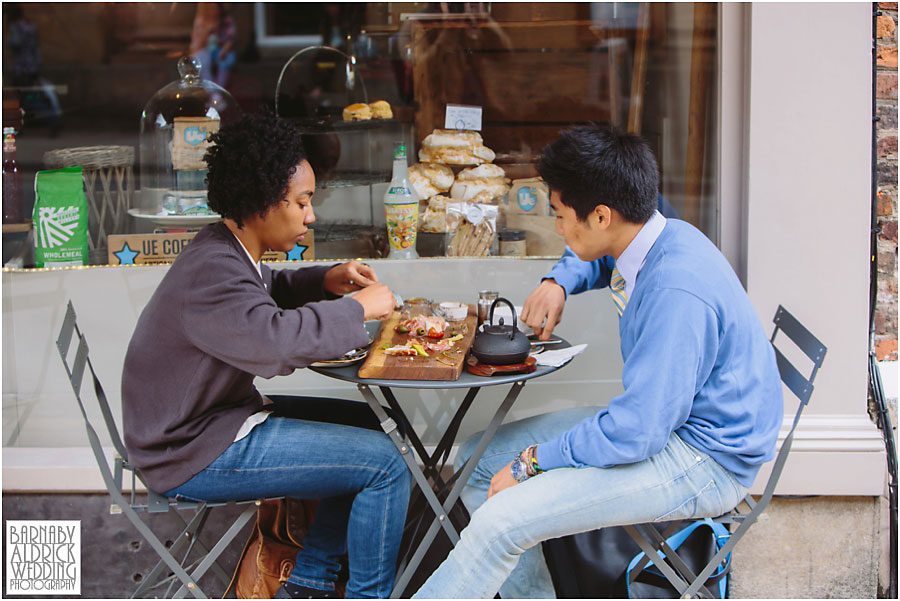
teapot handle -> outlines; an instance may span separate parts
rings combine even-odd
[[[510,308],[513,320],[512,325],[512,329],[509,335],[509,340],[513,339],[517,330],[517,317],[515,308],[509,300],[503,297],[499,297],[493,301],[490,308],[488,321],[489,325],[493,325],[493,318],[494,310],[498,303],[504,303]]]

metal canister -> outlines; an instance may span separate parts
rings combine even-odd
[[[483,322],[487,320],[491,305],[500,296],[498,291],[483,290],[478,293],[477,311],[478,319],[478,325],[480,326]]]

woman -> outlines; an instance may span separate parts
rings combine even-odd
[[[297,130],[275,117],[259,115],[222,127],[207,154],[209,203],[224,219],[201,230],[171,266],[140,317],[126,355],[123,376],[123,414],[130,461],[141,470],[150,486],[178,498],[206,501],[237,500],[281,495],[322,499],[287,583],[277,593],[278,598],[332,598],[341,555],[349,554],[348,597],[386,597],[390,592],[409,492],[409,472],[389,438],[379,430],[365,403],[279,396],[270,405],[253,385],[254,378],[288,374],[319,360],[336,357],[369,341],[363,321],[387,316],[394,308],[393,295],[370,267],[353,261],[338,265],[274,271],[259,261],[266,249],[286,251],[301,243],[314,216],[311,204],[316,178],[306,158]]]

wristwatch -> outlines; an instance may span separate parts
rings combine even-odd
[[[510,473],[515,480],[520,483],[525,481],[530,477],[528,473],[527,464],[519,453],[513,461],[510,467]]]

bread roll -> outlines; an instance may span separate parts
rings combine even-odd
[[[389,119],[393,118],[392,108],[388,102],[381,100],[376,100],[368,105],[371,110],[372,118],[377,119]]]
[[[342,112],[342,117],[344,121],[359,120],[368,120],[372,118],[372,110],[368,104],[362,103],[355,103],[344,108]]]
[[[421,199],[427,199],[439,194],[450,190],[454,180],[454,176],[452,170],[444,165],[416,163],[408,168],[408,176],[411,184],[414,188]]]

